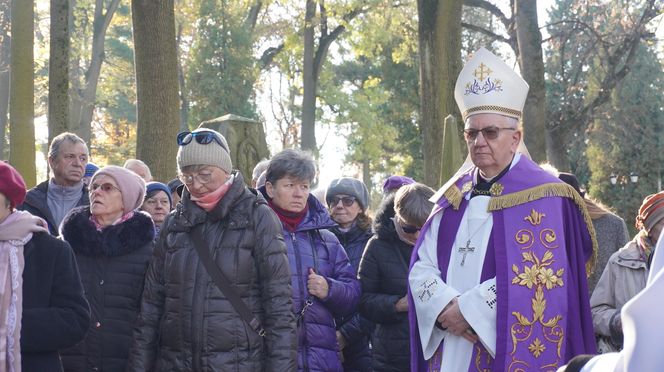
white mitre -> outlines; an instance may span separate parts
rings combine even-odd
[[[525,80],[493,53],[482,47],[467,61],[459,75],[455,87],[455,99],[464,121],[470,116],[483,113],[493,113],[515,118],[521,120],[529,86]],[[473,165],[469,154],[460,168],[429,200],[436,203],[459,177],[473,167]],[[530,158],[529,154],[524,144],[523,135],[517,151]]]
[[[521,119],[524,106],[529,89],[528,84],[511,68],[495,55],[484,48],[480,48],[465,65],[460,73],[455,86],[455,99],[464,120],[470,115],[482,113],[494,113]]]

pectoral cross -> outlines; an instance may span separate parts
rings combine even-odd
[[[470,244],[470,240],[468,240],[466,246],[464,247],[459,247],[458,250],[459,253],[463,253],[462,261],[461,262],[461,266],[463,266],[465,262],[465,260],[467,253],[473,253],[475,249],[475,247],[471,247]]]

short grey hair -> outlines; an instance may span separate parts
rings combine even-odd
[[[49,149],[48,158],[53,160],[56,159],[59,154],[60,150],[60,146],[61,146],[63,142],[68,141],[73,144],[80,143],[86,146],[86,152],[87,150],[87,145],[84,140],[77,135],[73,133],[69,132],[65,132],[60,134],[53,138],[50,145]],[[89,150],[88,153],[89,156]]]
[[[149,167],[146,163],[139,159],[127,159],[124,164],[122,168],[127,168],[134,165],[137,165],[144,168],[146,172],[146,177],[150,179],[152,178],[151,172]]]
[[[253,169],[252,174],[252,180],[257,181],[260,176],[267,168],[269,164],[270,161],[268,159],[264,159],[257,163],[256,165]]]
[[[429,200],[434,194],[434,190],[428,186],[420,183],[414,183],[408,185],[402,186],[397,192],[395,196],[394,207],[396,215],[405,222],[419,227],[424,225],[435,204]]]
[[[266,171],[266,182],[274,184],[280,179],[287,177],[291,177],[299,180],[313,182],[316,172],[316,168],[314,160],[310,153],[299,150],[291,149],[285,149],[271,158]]]

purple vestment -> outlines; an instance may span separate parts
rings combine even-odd
[[[590,220],[572,189],[525,157],[521,158],[498,182],[489,205],[494,220],[481,275],[481,283],[496,276],[497,304],[496,358],[492,359],[480,342],[475,343],[469,371],[554,371],[576,355],[595,353],[595,342],[587,292],[585,263],[591,258],[593,251],[592,227],[587,224]],[[439,228],[437,251],[441,277],[445,282],[450,258],[459,225],[468,203],[465,198],[473,181],[474,168],[456,181],[439,201],[436,208],[445,210]],[[414,303],[409,287],[409,307],[411,354],[411,371],[427,371],[428,364],[423,357]],[[411,259],[411,268],[418,258],[418,250],[433,218],[433,214],[422,230]]]

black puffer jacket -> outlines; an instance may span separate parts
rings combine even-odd
[[[32,238],[24,247],[25,267],[23,273],[23,306],[21,336],[21,355],[22,371],[58,372],[63,371],[59,350],[76,345],[83,339],[88,329],[90,320],[90,311],[85,296],[74,254],[68,244],[46,233],[34,233]]]
[[[212,211],[206,212],[191,201],[189,193],[185,190],[182,201],[166,220],[158,237],[154,257],[148,270],[139,321],[134,338],[128,371],[271,371],[293,371],[296,367],[296,343],[295,324],[292,308],[289,264],[278,218],[261,198],[247,188],[240,174],[236,173],[234,181],[226,194]],[[204,229],[204,240],[209,242],[215,262],[246,304],[260,320],[267,333],[262,339],[237,313],[231,304],[214,283],[199,259],[191,234],[197,233]]]
[[[391,219],[394,215],[394,195],[390,195],[381,205],[374,220],[374,228],[375,234],[367,244],[363,258],[360,264],[359,276],[362,287],[362,295],[360,305],[360,314],[376,324],[372,337],[373,371],[409,371],[410,354],[408,312],[396,312],[395,304],[398,300],[406,295],[408,282],[408,268],[412,247],[399,239]]]
[[[370,336],[373,329],[373,324],[368,320],[359,314],[358,308],[355,308],[353,313],[348,316],[336,318],[337,329],[343,336],[347,344],[343,351],[344,360],[343,365],[344,371],[348,372],[355,371],[371,371],[371,351],[369,347]],[[357,273],[359,269],[359,265],[367,242],[372,236],[371,229],[364,230],[355,224],[349,231],[343,232],[336,226],[329,230],[335,234],[346,251],[354,271]]]
[[[143,212],[136,211],[131,218],[116,225],[112,225],[98,231],[90,219],[89,207],[74,208],[63,220],[61,231],[62,238],[70,244],[76,256],[85,292],[91,308],[90,328],[84,340],[75,347],[62,352],[63,368],[67,371],[103,371],[108,372],[125,370],[134,327],[138,315],[145,274],[153,248],[154,225],[149,215]]]

